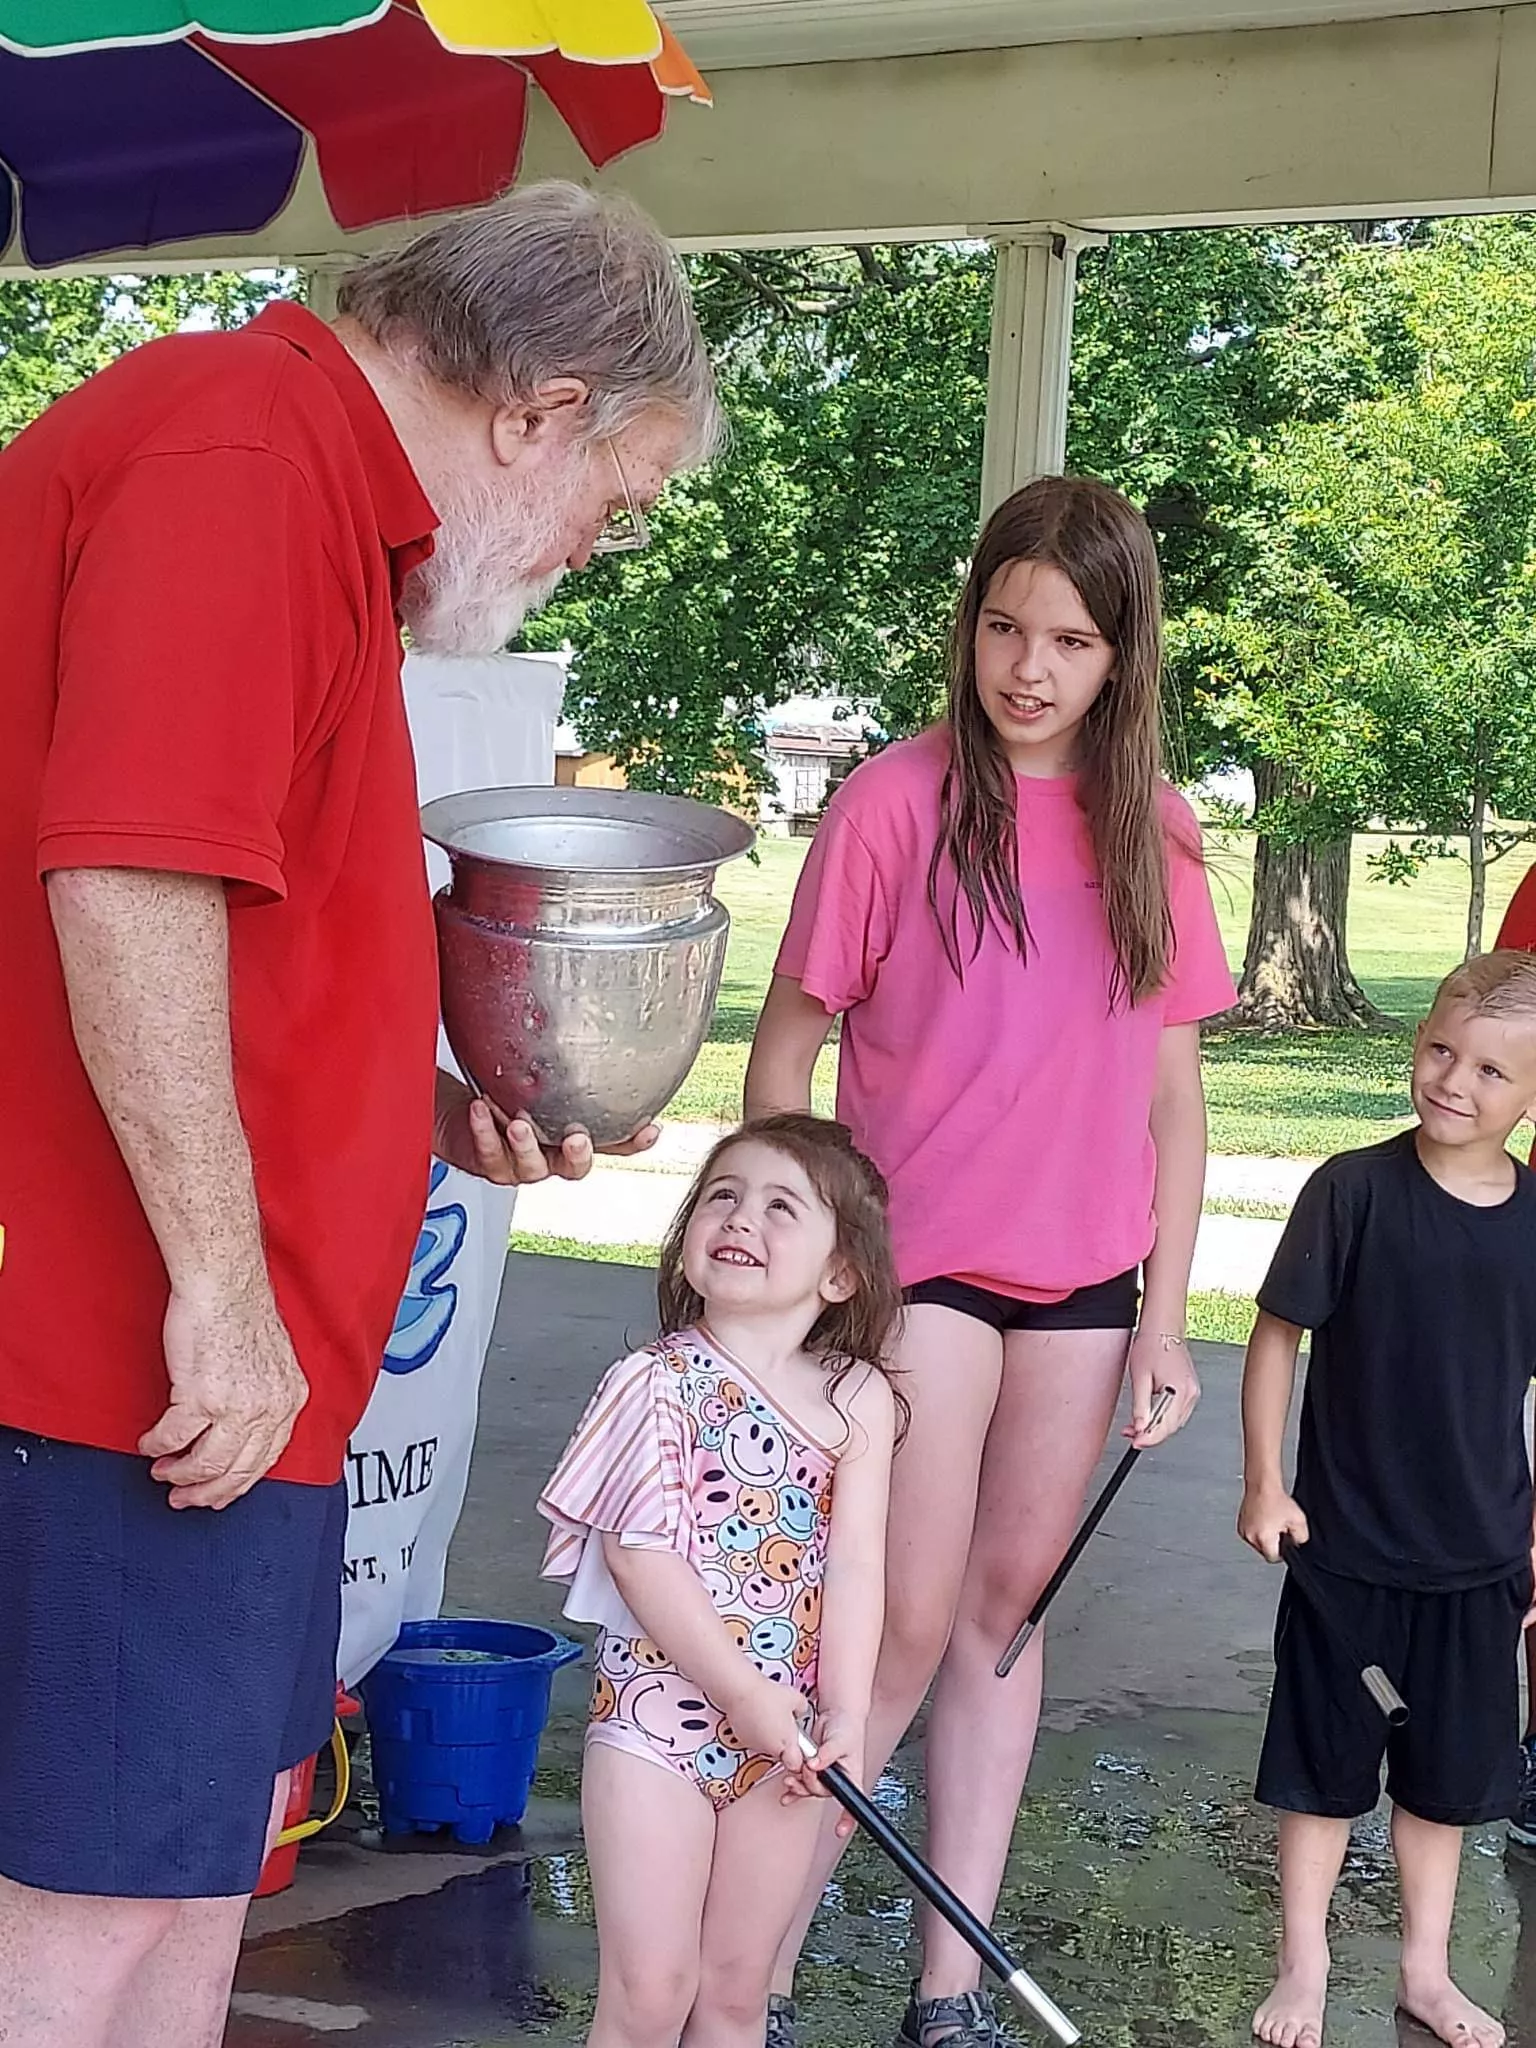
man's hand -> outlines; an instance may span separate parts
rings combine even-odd
[[[164,1345],[171,1390],[170,1404],[161,1419],[139,1442],[140,1452],[152,1460],[151,1476],[170,1487],[170,1506],[222,1509],[247,1491],[270,1470],[287,1444],[309,1391],[264,1274],[240,1284],[173,1291],[164,1326]]]
[[[438,1071],[433,1150],[437,1158],[472,1175],[502,1185],[528,1185],[553,1176],[578,1181],[589,1173],[596,1151],[608,1156],[632,1156],[652,1148],[659,1135],[659,1126],[649,1124],[619,1144],[595,1148],[585,1130],[569,1131],[559,1146],[543,1146],[526,1118],[508,1119],[499,1109],[451,1075]]]
[[[1281,1539],[1288,1535],[1299,1545],[1309,1541],[1309,1529],[1305,1513],[1297,1501],[1280,1486],[1246,1488],[1238,1517],[1237,1530],[1241,1539],[1271,1563],[1279,1563]]]

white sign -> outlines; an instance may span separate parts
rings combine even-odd
[[[480,1384],[503,1277],[514,1194],[434,1162],[424,1222],[374,1395],[350,1443],[346,1469],[349,1503],[339,1674],[345,1686],[355,1685],[394,1642],[402,1622],[439,1613],[448,1551],[462,1506],[475,1436]],[[416,755],[420,801],[470,789],[554,781],[554,732],[564,686],[564,667],[554,658],[521,656],[452,659],[411,654],[405,662],[405,697]],[[448,879],[446,858],[428,846],[428,871],[434,890]],[[439,1062],[452,1070],[451,1054],[441,1040]]]

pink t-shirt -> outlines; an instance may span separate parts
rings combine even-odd
[[[893,1239],[903,1285],[955,1274],[1024,1298],[1052,1300],[1135,1268],[1153,1247],[1155,1158],[1149,1125],[1160,1031],[1221,1012],[1235,999],[1190,807],[1172,787],[1163,786],[1175,952],[1168,984],[1137,1006],[1109,1002],[1114,965],[1087,827],[1076,800],[1076,779],[1017,779],[1019,874],[1033,944],[1026,962],[989,921],[976,959],[968,959],[973,931],[963,902],[959,926],[965,980],[955,978],[926,891],[949,739],[939,727],[862,764],[834,795],[807,857],[776,966],[842,1020],[837,1112],[890,1181]]]

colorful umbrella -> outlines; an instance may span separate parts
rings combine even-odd
[[[643,0],[210,0],[194,9],[186,0],[0,0],[0,173],[0,255],[17,235],[22,259],[39,268],[214,236],[256,234],[285,208],[311,144],[332,217],[346,231],[482,203],[513,180],[521,157],[530,77],[552,102],[590,161],[598,167],[662,132],[668,95],[708,102],[708,89],[674,38]]]

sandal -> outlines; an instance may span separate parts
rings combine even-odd
[[[796,2007],[794,1998],[772,1993],[769,1997],[765,2038],[765,2048],[796,2048]]]
[[[1006,2039],[999,2026],[992,1994],[979,1990],[948,1997],[923,2000],[918,1997],[919,1986],[915,1983],[894,2048],[1006,2048]]]

